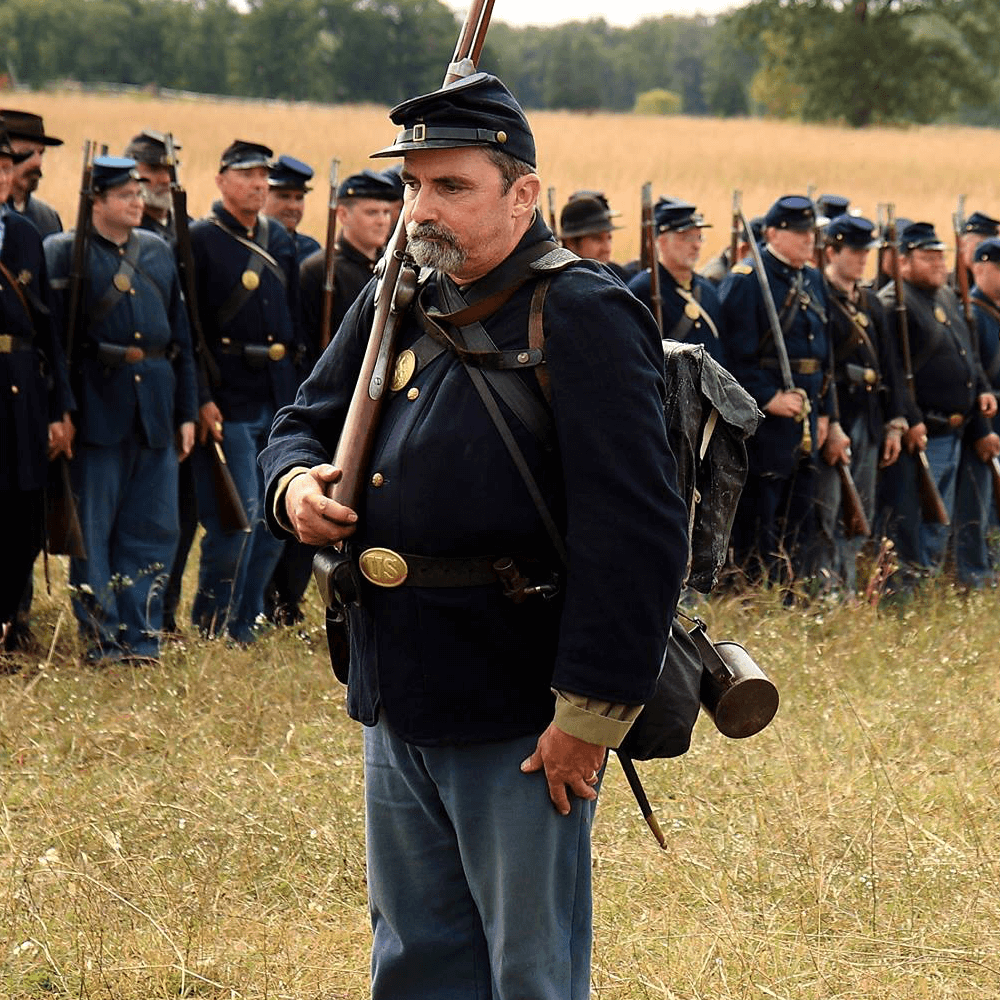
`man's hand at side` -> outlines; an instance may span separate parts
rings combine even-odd
[[[308,545],[321,546],[340,542],[354,533],[357,514],[351,509],[328,498],[325,492],[327,486],[337,481],[342,471],[329,464],[316,466],[292,479],[285,492],[285,508],[289,522],[299,540]]]
[[[532,773],[544,769],[551,799],[560,815],[568,815],[571,808],[567,789],[578,797],[589,800],[597,799],[595,788],[598,772],[604,766],[607,748],[583,741],[562,731],[552,722],[539,738],[534,753],[521,764],[522,773]]]

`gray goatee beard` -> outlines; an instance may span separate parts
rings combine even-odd
[[[172,208],[172,197],[170,191],[162,192],[154,191],[145,186],[142,190],[142,198],[145,205],[157,211],[170,211]]]
[[[453,274],[460,270],[467,260],[468,256],[467,251],[462,247],[454,233],[447,228],[431,223],[416,224],[412,222],[407,225],[408,249],[415,262],[422,267],[427,267]]]

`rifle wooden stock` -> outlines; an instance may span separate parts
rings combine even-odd
[[[917,407],[904,292],[898,257],[898,245],[893,204],[888,204],[887,212],[886,243],[892,246],[895,255],[893,280],[896,301],[895,308],[897,333],[907,390],[914,407]],[[946,509],[930,470],[926,455],[922,449],[916,452],[917,485],[922,517],[925,521],[947,526],[950,522]]]
[[[45,499],[46,552],[55,555],[65,555],[84,560],[87,555],[77,508],[70,480],[69,461],[61,455],[49,463]]]
[[[948,526],[950,521],[947,511],[933,477],[925,451],[919,450],[915,453],[917,472],[917,484],[922,518],[928,522]]]
[[[167,133],[165,140],[176,240],[176,252],[179,274],[185,299],[185,305],[198,365],[208,386],[219,384],[220,374],[208,348],[200,318],[194,262],[188,223],[186,192],[179,181],[175,152],[171,133]],[[220,445],[211,436],[205,445],[211,460],[212,482],[222,532],[250,531],[249,520],[233,480]]]
[[[841,510],[845,533],[847,538],[862,537],[870,537],[871,529],[859,494],[848,464],[843,462],[837,462],[837,468],[841,485]]]
[[[321,352],[327,347],[332,338],[332,316],[335,287],[335,258],[337,207],[338,203],[337,194],[339,159],[333,158],[331,162],[329,183],[330,187],[324,263],[324,277],[321,320],[319,336],[319,348]]]
[[[239,494],[228,466],[221,444],[212,439],[205,443],[210,459],[213,489],[218,509],[221,530],[225,533],[250,532],[251,527]]]
[[[742,195],[739,189],[733,191],[731,228],[730,237],[730,254],[729,265],[730,269],[738,263],[737,258],[742,227]]]
[[[656,247],[656,230],[652,198],[651,181],[643,185],[641,194],[642,214],[642,237],[645,254],[649,261],[650,281],[650,307],[662,339],[664,333],[663,326],[661,293],[659,275],[658,257]]]
[[[333,458],[333,464],[342,471],[341,478],[328,489],[328,496],[355,511],[358,506],[377,428],[388,377],[394,361],[396,337],[403,317],[416,291],[417,271],[406,255],[405,212],[400,214],[395,230],[377,267],[378,282],[375,295],[375,312],[368,343],[357,382]],[[469,9],[443,82],[444,86],[474,71],[482,51],[495,0],[475,0]]]
[[[84,143],[80,191],[71,257],[65,323],[64,344],[67,365],[72,373],[74,347],[84,300],[84,283],[86,276],[86,256],[91,224],[93,157],[97,147],[90,139]],[[52,554],[63,554],[82,559],[87,557],[75,499],[71,486],[68,460],[61,456],[49,464],[45,499],[46,537],[47,551]]]

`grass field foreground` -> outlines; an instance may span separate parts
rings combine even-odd
[[[769,595],[714,602],[701,610],[716,637],[742,640],[780,686],[782,704],[773,726],[751,741],[727,741],[701,716],[691,752],[677,761],[638,764],[669,841],[662,852],[644,825],[615,760],[609,766],[595,833],[596,919],[594,996],[600,1000],[758,1000],[971,1000],[1000,994],[1000,817],[996,811],[999,719],[994,593],[963,597],[943,586],[905,610],[877,615],[867,606],[787,611]],[[55,600],[39,597],[43,633],[58,625],[63,636],[38,671],[0,680],[0,996],[19,999],[51,996],[148,1000],[181,995],[248,1000],[351,1000],[365,995],[369,939],[365,898],[360,730],[344,714],[341,688],[330,675],[315,603],[306,628],[271,634],[249,651],[193,640],[169,647],[159,669],[90,671],[75,664],[65,613]]]

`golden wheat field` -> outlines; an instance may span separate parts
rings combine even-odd
[[[705,258],[728,244],[732,191],[740,188],[747,215],[762,214],[779,195],[807,190],[843,194],[874,220],[878,202],[894,201],[900,216],[934,222],[946,240],[958,194],[967,194],[969,210],[980,208],[995,216],[1000,212],[1000,177],[983,166],[1000,160],[1000,132],[981,129],[933,127],[857,131],[838,127],[766,121],[540,112],[529,115],[535,134],[543,186],[554,186],[559,206],[577,188],[602,189],[622,216],[623,231],[616,235],[615,260],[637,257],[641,184],[652,181],[654,194],[681,197],[696,203],[716,229],[706,234]],[[221,100],[166,100],[143,96],[102,96],[73,93],[7,94],[5,102],[42,113],[49,133],[65,139],[65,145],[48,151],[39,194],[59,210],[68,229],[74,222],[84,139],[107,143],[112,153],[120,153],[132,135],[145,126],[171,131],[183,146],[180,169],[192,216],[203,215],[216,195],[214,179],[221,151],[235,137],[260,142],[309,162],[317,172],[314,192],[307,199],[302,230],[322,240],[326,228],[327,178],[331,157],[339,158],[342,177],[371,165],[381,169],[388,161],[368,161],[368,154],[389,142],[396,131],[383,108]]]
[[[1000,683],[995,590],[962,595],[943,580],[896,610],[830,604],[788,609],[770,592],[711,600],[697,607],[715,637],[741,640],[777,683],[783,700],[773,725],[749,741],[726,741],[703,715],[683,759],[638,765],[668,840],[661,852],[642,822],[616,762],[610,762],[595,826],[594,1000],[993,1000],[1000,995]],[[357,1000],[367,995],[368,946],[359,728],[345,717],[342,689],[330,675],[315,591],[303,628],[269,633],[247,650],[192,637],[167,646],[156,669],[82,668],[66,600],[64,561],[51,560],[52,594],[36,572],[35,628],[44,646],[17,676],[0,676],[0,1000],[168,1000]],[[807,184],[850,196],[865,210],[892,197],[902,213],[948,226],[956,194],[966,193],[970,208],[1000,209],[999,181],[976,164],[992,162],[1000,133],[946,129],[858,132],[766,122],[536,114],[541,174],[562,196],[579,187],[602,187],[624,214],[617,258],[636,254],[639,185],[694,200],[716,224],[707,253],[726,243],[731,189],[740,187],[750,213]],[[106,142],[116,153],[141,126],[171,129],[183,144],[182,173],[194,215],[209,207],[218,152],[235,137],[264,141],[321,168],[335,154],[349,172],[394,134],[383,109],[46,94],[5,96],[8,105],[37,110],[66,145],[48,152],[41,192],[71,225],[83,138]],[[321,179],[302,228],[321,236],[326,187]],[[185,608],[195,583],[189,563]]]

